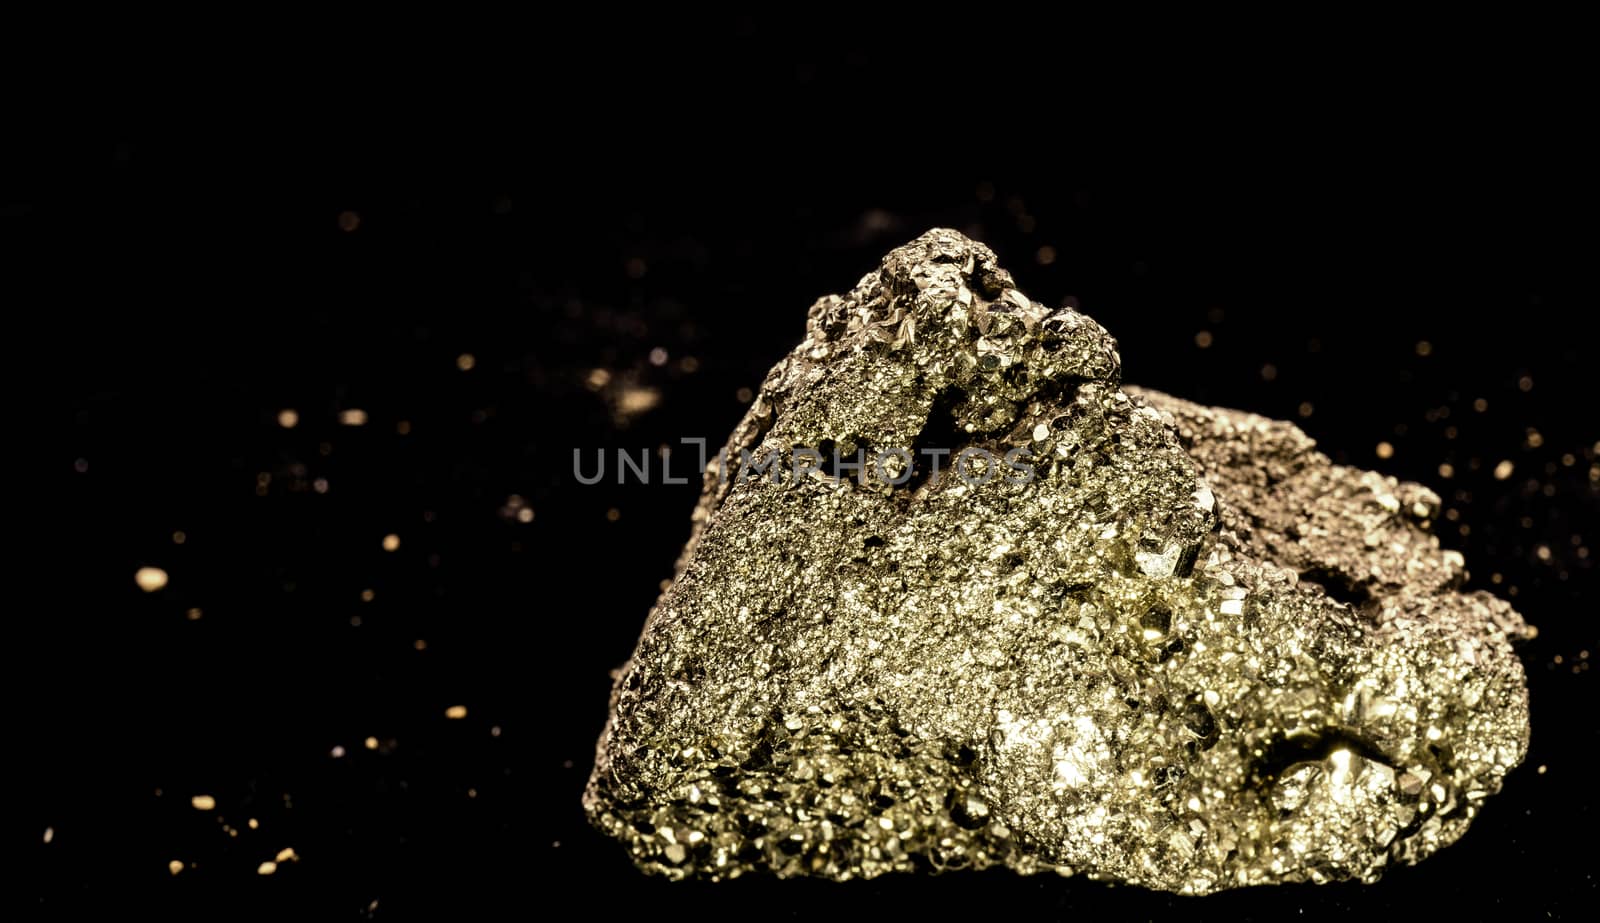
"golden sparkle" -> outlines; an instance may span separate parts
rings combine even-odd
[[[168,585],[169,577],[166,571],[158,567],[146,566],[138,569],[135,574],[135,580],[140,589],[148,593],[153,593],[159,591]]]

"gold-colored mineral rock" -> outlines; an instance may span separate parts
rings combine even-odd
[[[594,825],[622,842],[641,869],[675,878],[726,879],[753,872],[847,878],[1004,865],[1025,873],[1051,869],[1195,895],[1255,883],[1376,879],[1391,863],[1414,863],[1456,840],[1527,750],[1529,698],[1513,642],[1532,632],[1504,601],[1459,590],[1464,561],[1428,531],[1440,501],[1428,488],[1333,464],[1295,426],[1122,386],[1115,341],[1092,319],[1028,300],[984,245],[940,229],[894,251],[848,295],[824,297],[810,309],[805,340],[772,371],[720,460],[709,466],[693,537],[617,683],[584,804]]]

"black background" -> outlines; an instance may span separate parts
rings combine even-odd
[[[99,906],[149,907],[221,918],[266,910],[338,919],[488,908],[538,914],[561,899],[634,914],[777,917],[838,913],[912,918],[982,909],[993,915],[1270,918],[1335,911],[1581,916],[1595,896],[1592,779],[1597,511],[1592,339],[1581,330],[1595,307],[1592,160],[1554,75],[1440,88],[1432,76],[1349,101],[1340,90],[1295,95],[1225,118],[1199,94],[1158,110],[1133,102],[1110,127],[1091,131],[1064,101],[1013,114],[998,100],[951,104],[937,85],[869,93],[859,88],[898,76],[859,52],[804,59],[741,51],[663,88],[646,72],[601,102],[605,132],[530,110],[518,142],[413,133],[383,142],[315,131],[181,135],[136,119],[59,155],[73,177],[60,187],[22,172],[3,214],[43,250],[14,250],[14,269],[45,268],[45,284],[16,300],[11,352],[24,354],[15,399],[46,416],[23,453],[41,466],[17,490],[47,514],[22,537],[11,617],[23,781],[13,795],[29,830],[23,900],[49,913]],[[1542,633],[1523,649],[1533,695],[1533,750],[1459,844],[1374,886],[1285,887],[1187,899],[1084,881],[990,873],[849,883],[668,884],[638,875],[619,847],[586,828],[579,803],[610,685],[685,537],[696,487],[576,484],[572,449],[646,448],[696,435],[720,444],[769,367],[799,340],[810,301],[851,287],[886,251],[936,224],[964,230],[990,243],[1033,299],[1078,305],[1119,337],[1127,381],[1299,422],[1333,458],[1425,482],[1447,500],[1441,541],[1466,553],[1473,586],[1508,596]],[[660,405],[621,424],[588,381],[594,368],[658,392]],[[147,595],[132,578],[146,564],[169,572],[169,587]],[[286,846],[302,857],[264,878],[256,867]],[[536,511],[530,524],[503,515],[513,493]],[[366,426],[340,426],[339,411],[365,409]],[[214,813],[189,806],[200,792],[217,798]]]

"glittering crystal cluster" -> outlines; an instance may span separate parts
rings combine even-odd
[[[1116,343],[1096,322],[1070,310],[1051,310],[1023,296],[986,246],[938,229],[893,252],[848,295],[824,297],[811,308],[804,341],[770,373],[721,464],[709,469],[693,537],[618,681],[584,805],[594,825],[622,842],[642,869],[672,877],[728,878],[755,871],[845,879],[901,871],[994,867],[1069,872],[1192,894],[1272,881],[1374,880],[1390,863],[1413,863],[1455,840],[1525,752],[1529,727],[1524,673],[1511,644],[1532,632],[1502,600],[1458,591],[1464,563],[1428,530],[1440,502],[1427,488],[1330,463],[1295,426],[1121,386]],[[802,446],[869,455],[904,446],[916,463],[897,484],[824,470],[777,478],[735,476],[741,455]],[[931,477],[924,450],[984,447],[997,458],[1025,445],[1029,479]]]

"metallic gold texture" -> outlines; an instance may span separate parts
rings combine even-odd
[[[729,443],[729,460],[800,446],[862,451],[986,448],[995,457],[1027,445],[1033,476],[1026,482],[929,477],[922,465],[902,486],[813,472],[774,480],[709,470],[693,536],[617,682],[584,804],[593,825],[621,841],[644,871],[721,880],[754,871],[841,879],[1004,865],[1024,873],[1052,870],[1192,894],[1283,881],[1375,880],[1391,863],[1412,864],[1457,839],[1527,750],[1529,698],[1513,642],[1532,632],[1504,601],[1458,591],[1465,564],[1428,531],[1440,499],[1424,487],[1331,463],[1296,426],[1121,386],[1116,342],[1089,317],[1031,302],[983,244],[937,229],[892,252],[847,295],[823,297],[810,309],[805,340],[772,370]]]

